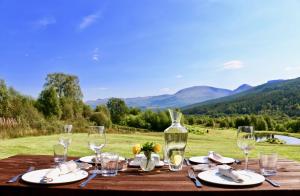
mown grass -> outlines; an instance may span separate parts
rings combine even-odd
[[[208,151],[212,150],[222,154],[222,155],[242,159],[243,155],[236,145],[236,134],[235,130],[227,130],[209,129],[209,133],[205,133],[207,129],[197,127],[199,129],[203,129],[204,134],[189,134],[188,145],[186,149],[186,156],[206,155]],[[58,135],[51,135],[49,136],[45,136],[27,137],[11,139],[0,140],[0,158],[3,158],[18,154],[35,154],[52,155],[52,147],[57,141]],[[135,133],[127,134],[107,133],[107,144],[103,151],[111,151],[116,152],[123,156],[132,157],[131,148],[134,144],[149,141],[157,142],[163,144],[163,133]],[[255,150],[251,151],[250,158],[258,157],[258,153],[262,151],[271,152],[273,151],[278,152],[281,157],[300,161],[300,146],[295,146],[274,144],[258,143]],[[87,134],[82,133],[73,134],[73,140],[69,150],[69,156],[83,156],[92,154],[87,145]]]

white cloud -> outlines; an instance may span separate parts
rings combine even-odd
[[[223,65],[223,69],[228,70],[235,70],[240,69],[244,67],[244,63],[241,61],[237,60],[233,60],[231,61],[225,62]]]
[[[51,16],[52,17],[45,17],[38,20],[34,22],[34,24],[35,28],[42,29],[44,29],[48,27],[48,26],[56,23],[56,19],[55,18]]]
[[[175,76],[177,77],[175,78],[179,79],[183,78],[183,75],[179,74]]]
[[[88,27],[97,21],[97,20],[100,16],[100,15],[99,11],[98,13],[92,14],[84,17],[79,25],[79,29],[82,30]]]
[[[92,59],[94,61],[99,61],[99,49],[97,48],[95,48],[93,52]]]

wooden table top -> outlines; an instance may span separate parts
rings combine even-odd
[[[53,165],[53,157],[42,155],[17,155],[6,159],[0,160],[0,195],[48,195],[64,195],[68,194],[77,195],[81,195],[87,193],[90,195],[98,195],[102,192],[109,193],[117,193],[123,195],[150,195],[164,195],[170,193],[173,195],[190,194],[194,195],[198,194],[205,195],[239,195],[243,194],[250,195],[281,195],[287,193],[290,195],[300,195],[300,163],[291,160],[281,159],[278,162],[278,175],[270,178],[280,183],[281,187],[277,188],[265,182],[258,186],[238,188],[234,187],[222,187],[204,183],[203,188],[196,188],[191,180],[187,176],[187,172],[188,166],[184,166],[182,171],[176,172],[169,171],[167,167],[160,168],[150,172],[143,172],[136,168],[130,168],[124,172],[119,172],[117,177],[104,177],[100,176],[94,179],[84,188],[78,188],[79,182],[61,185],[35,185],[26,183],[21,180],[15,183],[6,183],[7,180],[14,176],[27,170],[29,166],[35,166],[36,169],[43,169]],[[258,171],[258,164],[257,160],[250,160],[249,165],[250,169]],[[243,165],[232,165],[240,169]]]

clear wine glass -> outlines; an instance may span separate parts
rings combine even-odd
[[[252,126],[240,126],[238,127],[237,136],[237,146],[244,152],[245,158],[245,170],[248,170],[248,157],[251,150],[254,149],[256,141],[255,139],[254,130]]]
[[[72,141],[72,130],[73,126],[71,125],[64,125],[64,128],[62,133],[60,134],[58,139],[60,144],[64,146],[67,150]]]
[[[98,167],[98,163],[100,162],[100,156],[102,148],[106,145],[106,139],[105,130],[104,126],[91,126],[89,127],[88,136],[88,144],[90,149],[94,151],[95,155],[95,169],[89,172],[94,173],[101,174],[101,172]]]

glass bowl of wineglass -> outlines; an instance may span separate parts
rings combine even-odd
[[[71,125],[64,125],[63,131],[60,134],[58,139],[60,144],[64,146],[67,150],[72,141],[72,130],[73,126]]]
[[[255,148],[255,143],[256,143],[253,126],[239,126],[237,132],[237,146],[244,152],[245,158],[245,170],[248,170],[248,157],[251,150]]]
[[[95,155],[95,169],[89,172],[92,173],[101,174],[101,170],[99,170],[98,165],[98,164],[100,161],[100,156],[102,148],[106,145],[106,139],[105,130],[104,126],[91,126],[89,127],[88,136],[88,145],[91,150],[94,151]]]

